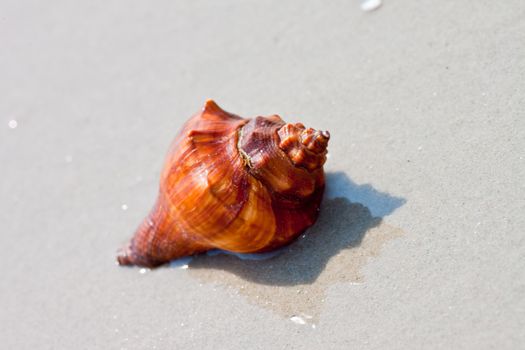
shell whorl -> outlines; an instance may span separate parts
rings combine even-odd
[[[287,123],[278,130],[278,134],[280,139],[279,146],[288,156],[293,163],[297,166],[303,167],[311,171],[322,167],[326,161],[327,147],[330,136],[329,131],[321,131],[310,128],[306,129],[304,125],[300,123],[293,124]]]
[[[220,249],[242,253],[265,252],[288,244],[317,220],[324,189],[324,174],[322,166],[326,158],[326,150],[329,134],[304,128],[303,124],[288,125],[277,115],[245,119],[223,110],[213,101],[209,99],[201,111],[187,121],[173,143],[167,156],[161,177],[157,201],[153,209],[136,231],[134,236],[118,255],[118,262],[123,265],[157,266],[170,260],[207,251],[211,249]]]

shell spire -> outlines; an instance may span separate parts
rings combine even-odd
[[[304,125],[300,123],[293,124],[287,123],[278,130],[278,134],[280,139],[279,147],[284,151],[293,163],[297,166],[303,167],[311,171],[322,167],[326,161],[327,147],[330,136],[329,131],[321,131],[310,128],[306,129]]]

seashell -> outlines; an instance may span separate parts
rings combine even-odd
[[[300,123],[292,124],[286,123],[277,115],[245,119],[222,110],[214,101],[208,100],[200,113],[194,116],[185,124],[169,150],[161,176],[158,198],[152,210],[137,230],[130,243],[120,250],[117,259],[119,264],[154,267],[175,259],[204,252],[215,248],[238,253],[262,253],[287,245],[314,223],[317,219],[325,183],[323,165],[326,161],[327,145],[330,136],[328,132],[306,128]]]

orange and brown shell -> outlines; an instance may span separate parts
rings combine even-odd
[[[323,166],[326,156],[329,133],[307,129],[301,124],[287,124],[277,115],[245,119],[222,110],[214,101],[208,100],[200,113],[188,120],[169,151],[161,177],[159,194],[156,203],[131,240],[118,254],[118,263],[124,265],[157,266],[174,259],[215,249],[244,253],[265,252],[288,244],[316,221],[324,189],[324,177]]]

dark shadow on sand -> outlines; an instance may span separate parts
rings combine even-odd
[[[248,281],[270,285],[287,285],[310,284],[314,282],[324,269],[329,259],[344,249],[349,249],[359,246],[367,231],[381,223],[382,218],[373,216],[368,208],[360,203],[352,203],[345,197],[352,194],[352,188],[360,188],[343,173],[328,173],[327,178],[328,191],[334,191],[333,184],[344,191],[340,198],[324,199],[318,221],[304,235],[287,247],[278,255],[270,259],[254,261],[241,259],[237,257],[223,254],[214,256],[201,255],[194,258],[190,265],[190,269],[210,269],[225,270],[233,273]],[[366,200],[380,201],[384,212],[391,212],[404,203],[404,199],[393,197],[386,193],[382,193],[374,189],[369,184],[364,192],[370,194]]]

